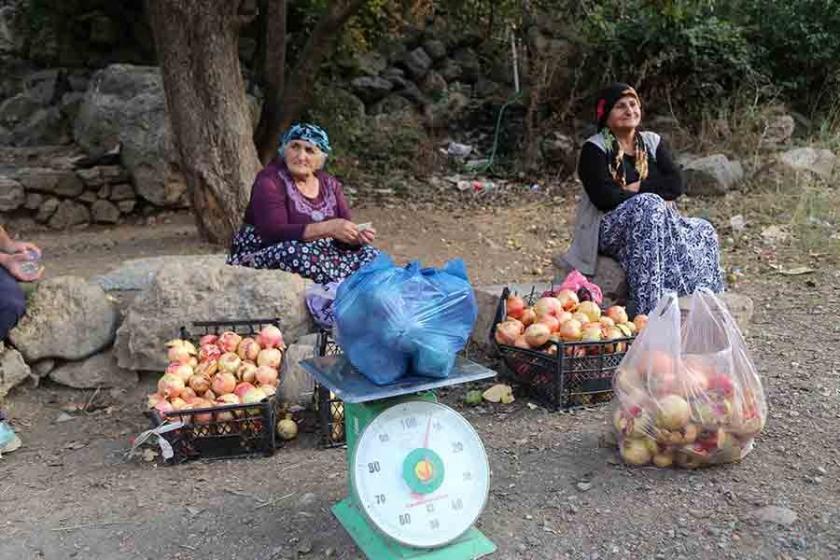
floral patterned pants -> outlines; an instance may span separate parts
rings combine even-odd
[[[674,206],[668,205],[658,194],[642,193],[627,200],[603,217],[600,225],[599,252],[617,258],[625,272],[629,289],[628,311],[632,315],[651,312],[665,292],[674,291],[680,296],[690,294],[700,287],[705,287],[716,293],[724,291],[723,275],[720,266],[718,238],[713,226],[706,219],[682,217]]]
[[[227,264],[244,266],[261,269],[277,269],[299,274],[320,284],[326,284],[343,280],[379,254],[378,250],[369,245],[358,247],[344,245],[332,239],[321,239],[313,241],[285,241],[270,245],[265,245],[253,226],[246,224],[235,234]]]

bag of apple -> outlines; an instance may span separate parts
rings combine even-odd
[[[636,340],[616,370],[613,383],[616,398],[613,419],[622,458],[626,464],[692,468],[738,461],[751,451],[755,437],[764,427],[767,414],[767,406],[761,381],[747,351],[744,339],[734,320],[721,302],[710,290],[700,290],[690,296],[691,305],[686,317],[682,318],[676,294],[665,295],[650,315],[647,328]]]

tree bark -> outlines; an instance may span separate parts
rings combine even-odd
[[[285,75],[286,43],[287,29],[286,25],[287,9],[286,0],[266,0],[264,35],[261,39],[265,49],[264,56],[264,63],[261,69],[263,78],[262,82],[265,92],[265,100],[262,107],[260,119],[254,136],[261,161],[266,162],[271,158],[277,146],[276,139],[279,132],[272,135],[272,124],[280,120],[280,107],[278,103],[274,102],[284,90],[285,84]]]
[[[168,114],[175,144],[179,152],[182,170],[186,179],[200,236],[212,242],[227,244],[239,226],[248,202],[250,187],[259,166],[238,55],[239,31],[250,15],[240,13],[240,0],[147,0],[147,7],[163,78]]]
[[[267,77],[267,88],[262,117],[255,140],[260,159],[264,163],[272,158],[277,148],[277,136],[298,117],[312,96],[312,90],[322,61],[330,51],[337,34],[343,25],[367,0],[334,0],[316,25],[300,55],[298,63],[284,80],[278,80]],[[267,61],[273,57],[270,50],[266,56]],[[285,43],[285,18],[282,35]],[[279,82],[283,87],[278,89],[273,85]],[[276,4],[286,4],[276,0]],[[285,46],[283,52],[285,58]]]

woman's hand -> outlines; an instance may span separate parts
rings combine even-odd
[[[638,193],[640,188],[640,181],[636,181],[625,186],[624,189],[625,190]]]
[[[359,241],[363,244],[370,244],[375,240],[376,236],[376,231],[373,227],[369,227],[359,232]]]
[[[351,221],[339,218],[337,218],[329,221],[329,230],[330,236],[342,242],[349,244],[359,244],[360,242],[359,232],[356,225]]]
[[[39,247],[32,243],[21,241],[11,241],[7,247],[7,252],[13,254],[24,254],[29,251],[36,253],[40,258],[42,252]]]
[[[28,273],[22,269],[23,265],[29,261],[28,255],[25,253],[5,254],[0,259],[0,265],[4,266],[13,277],[22,282],[31,282],[40,279],[45,268],[41,266],[33,273]]]

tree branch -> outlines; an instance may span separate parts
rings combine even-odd
[[[266,162],[272,157],[276,148],[276,138],[301,112],[311,98],[313,88],[321,63],[332,47],[337,33],[346,22],[368,0],[341,0],[332,2],[311,33],[300,55],[299,60],[286,79],[277,77],[278,68],[268,69],[268,55],[266,65],[266,79],[268,89],[261,120],[255,140],[261,161]],[[285,53],[285,11],[283,25],[283,53]],[[285,0],[269,0],[270,4],[277,3],[285,4]],[[267,52],[272,53],[270,38],[267,47]],[[285,87],[285,84],[294,84],[294,87]],[[276,87],[279,82],[281,87]]]

